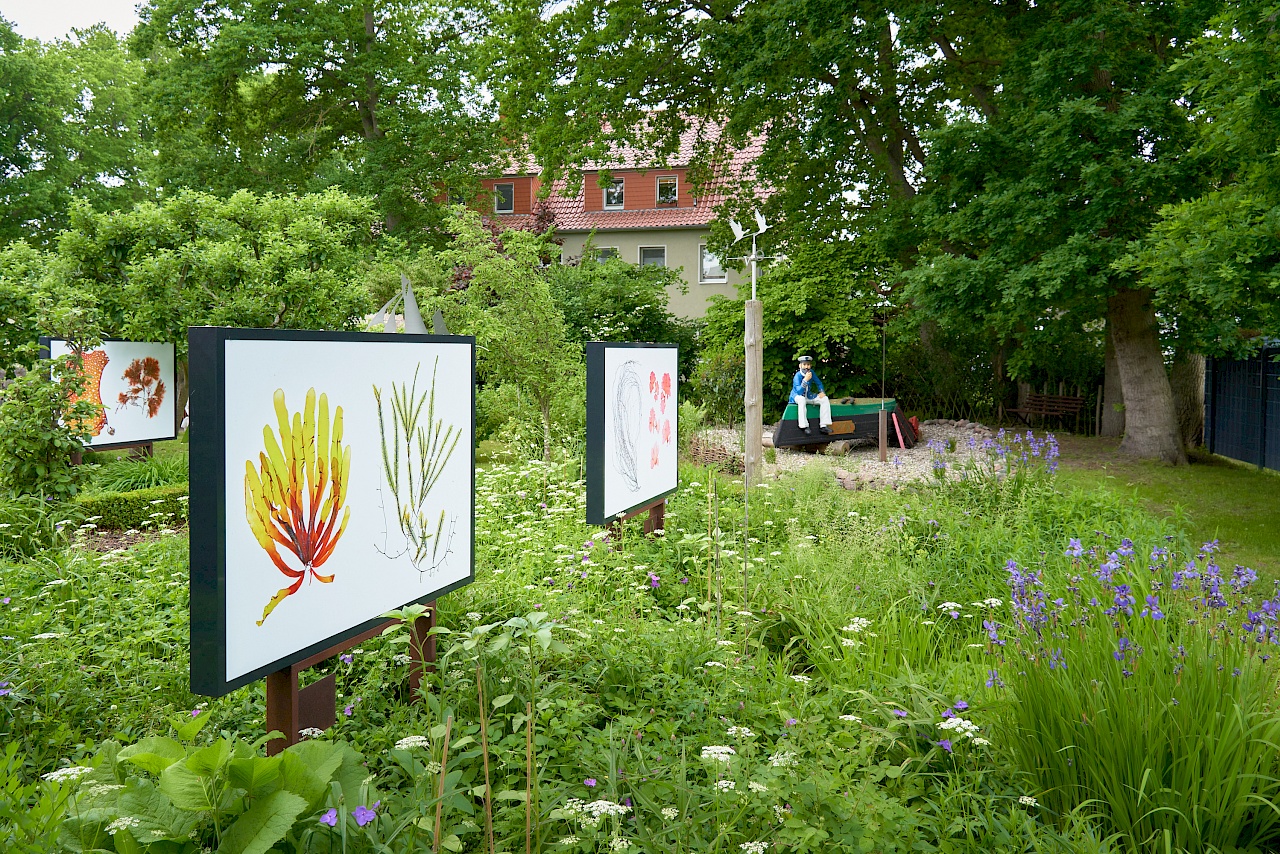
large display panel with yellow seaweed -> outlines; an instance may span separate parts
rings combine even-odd
[[[98,417],[88,425],[88,447],[98,450],[127,447],[175,438],[175,369],[174,346],[170,343],[138,342],[108,339],[93,347],[81,348],[85,385],[83,397],[98,406]],[[53,338],[40,338],[41,354],[48,359],[69,355],[73,349],[67,341]]]
[[[191,394],[191,690],[216,697],[339,644],[375,626],[383,613],[437,597],[474,580],[474,338],[456,336],[290,331],[194,327],[189,330]]]

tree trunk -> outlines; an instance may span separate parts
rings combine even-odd
[[[1106,340],[1105,353],[1102,415],[1099,435],[1105,437],[1120,437],[1124,435],[1125,429],[1124,397],[1112,332],[1112,326],[1108,324],[1105,335]]]
[[[1150,289],[1124,288],[1108,299],[1108,324],[1111,329],[1125,404],[1126,428],[1120,450],[1138,457],[1156,459],[1175,465],[1186,464],[1186,457],[1178,431],[1171,388],[1165,366]]]
[[[551,428],[550,399],[541,402],[540,407],[543,430],[543,454],[544,462],[551,463],[552,433]]]
[[[185,360],[175,361],[174,383],[176,387],[174,391],[174,418],[175,436],[181,432],[182,424],[189,399],[188,364]]]
[[[1205,356],[1177,349],[1171,371],[1170,380],[1180,438],[1186,448],[1198,447],[1203,442],[1205,391]]]

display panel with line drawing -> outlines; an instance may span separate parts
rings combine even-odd
[[[675,345],[590,342],[587,346],[587,521],[593,524],[605,524],[619,516],[660,499],[677,487],[678,350]]]

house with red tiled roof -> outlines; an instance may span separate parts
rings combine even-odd
[[[715,208],[725,200],[731,182],[749,180],[752,164],[759,151],[758,144],[730,153],[707,186],[698,187],[689,179],[698,133],[692,130],[682,135],[678,152],[659,161],[631,147],[617,146],[607,162],[586,163],[575,191],[563,180],[554,181],[544,202],[554,219],[555,233],[562,242],[562,261],[581,257],[589,244],[598,257],[614,256],[631,263],[658,265],[679,270],[688,288],[684,294],[672,288],[668,308],[679,317],[702,317],[712,295],[736,297],[740,274],[727,268],[708,248],[709,225],[716,217]],[[481,181],[493,200],[492,217],[499,222],[521,227],[534,219],[542,185],[540,171],[533,163],[514,161],[501,175]]]

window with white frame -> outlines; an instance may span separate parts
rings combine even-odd
[[[603,207],[608,210],[611,209],[622,209],[624,206],[624,180],[619,178],[614,180],[603,188]]]
[[[721,261],[714,253],[710,252],[705,244],[700,244],[699,250],[700,256],[700,270],[699,281],[703,283],[722,283],[727,281],[727,274],[721,265]]]
[[[678,201],[678,176],[663,176],[657,178],[657,191],[656,200],[658,205],[676,205]]]
[[[652,266],[666,267],[666,246],[640,246],[638,261],[641,266],[653,265]]]
[[[494,185],[494,200],[496,213],[514,213],[514,183],[498,183]]]

